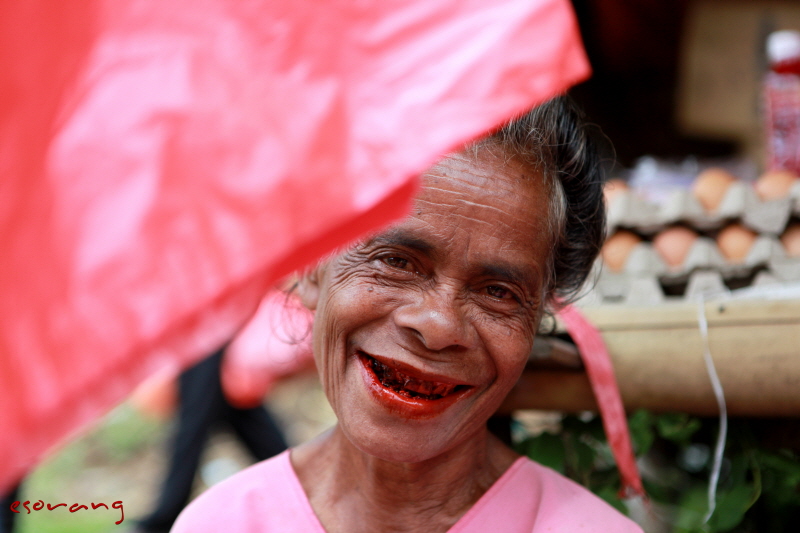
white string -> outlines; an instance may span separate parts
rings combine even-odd
[[[703,342],[704,358],[706,366],[719,409],[720,423],[714,454],[708,490],[708,510],[702,523],[706,524],[715,511],[717,489],[726,440],[727,428],[727,408],[723,390],[711,356],[708,335],[708,325],[705,310],[704,301],[701,294],[698,303],[698,320],[701,337]]]

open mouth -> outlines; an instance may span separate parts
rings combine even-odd
[[[360,356],[365,359],[369,368],[383,387],[391,390],[401,396],[412,399],[438,400],[457,392],[469,388],[468,386],[442,382],[422,380],[412,377],[382,363],[361,351]]]

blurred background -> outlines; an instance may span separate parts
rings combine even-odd
[[[638,1],[616,0],[574,0],[586,48],[594,70],[593,78],[570,91],[613,142],[617,163],[628,169],[643,155],[665,158],[748,156],[762,164],[764,146],[761,107],[761,83],[768,68],[766,41],[771,32],[782,29],[797,29],[800,24],[800,12],[796,2],[776,0],[642,0]]]

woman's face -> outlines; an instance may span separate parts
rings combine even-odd
[[[430,459],[484,434],[486,420],[492,415],[518,378],[526,362],[542,312],[545,272],[552,246],[547,220],[549,199],[542,179],[514,162],[483,153],[476,156],[460,154],[446,158],[427,173],[410,217],[328,262],[300,284],[301,295],[308,306],[315,309],[314,352],[325,392],[348,439],[363,452],[391,461],[414,462]]]

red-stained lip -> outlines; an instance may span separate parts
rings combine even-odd
[[[453,378],[436,374],[429,374],[403,363],[368,354],[359,350],[356,354],[361,367],[363,377],[368,389],[376,400],[392,411],[411,418],[426,418],[440,413],[457,401],[473,391],[474,387]]]
[[[362,350],[358,351],[359,356],[365,356],[368,358],[377,360],[380,363],[412,378],[422,381],[450,384],[457,386],[460,385],[468,386],[468,383],[451,377],[438,374],[425,372],[403,362],[386,358],[382,356],[367,353]]]

